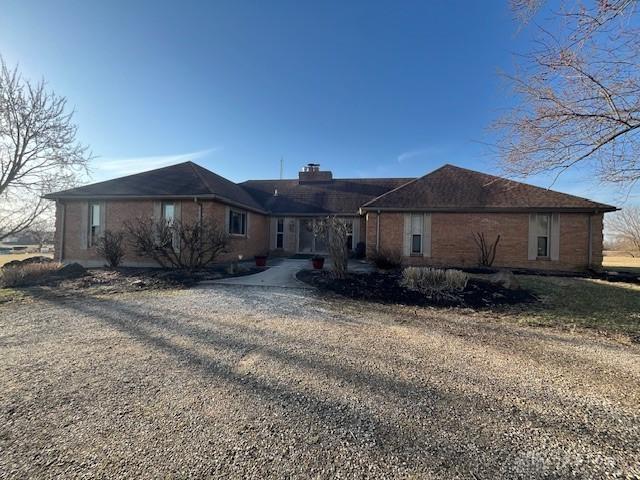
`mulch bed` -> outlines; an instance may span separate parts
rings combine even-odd
[[[222,266],[193,271],[170,269],[144,268],[134,268],[126,267],[114,269],[102,268],[94,268],[86,269],[76,264],[70,264],[65,272],[61,270],[36,279],[29,283],[14,288],[23,289],[34,295],[74,296],[118,293],[148,290],[156,290],[182,288],[188,288],[204,280],[210,280],[255,274],[266,269],[268,267],[245,267],[240,271],[233,274],[227,273],[226,267]]]
[[[329,271],[301,270],[297,275],[298,279],[316,287],[322,291],[332,292],[350,298],[388,304],[396,304],[426,306],[461,307],[480,308],[523,303],[537,301],[537,297],[527,290],[509,290],[485,280],[474,278],[470,278],[466,288],[454,296],[438,297],[430,297],[416,291],[405,288],[400,284],[401,272],[350,273],[345,279],[334,279]]]

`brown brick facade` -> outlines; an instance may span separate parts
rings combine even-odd
[[[472,237],[474,232],[483,232],[488,240],[494,240],[498,234],[502,237],[498,245],[494,267],[503,267],[554,270],[583,270],[589,267],[589,245],[588,241],[590,214],[582,213],[563,213],[559,214],[560,224],[560,252],[558,261],[542,260],[528,260],[528,239],[529,213],[431,213],[431,257],[403,257],[403,262],[408,265],[424,265],[469,267],[478,265],[478,249]],[[404,214],[383,212],[379,216],[379,248],[403,252],[404,221]],[[602,213],[591,216],[592,228],[592,266],[599,267],[602,261]],[[369,212],[367,226],[367,251],[370,255],[376,249],[377,213]]]
[[[431,257],[403,257],[403,262],[408,265],[424,265],[469,267],[478,265],[478,249],[472,238],[473,232],[483,232],[488,240],[493,240],[499,233],[501,237],[494,266],[503,267],[554,270],[585,270],[589,265],[589,249],[588,234],[590,221],[592,234],[591,266],[598,267],[602,263],[603,214],[569,213],[560,213],[560,252],[558,261],[544,260],[527,260],[529,213],[433,213],[431,215]],[[65,262],[77,261],[89,266],[100,266],[105,263],[97,254],[94,247],[82,248],[82,204],[87,201],[59,201],[57,211],[56,250]],[[376,248],[376,234],[379,220],[379,244],[381,249],[388,249],[403,252],[404,213],[383,212],[379,216],[374,212],[369,212],[366,217],[361,218],[361,240],[366,241],[367,255],[371,254]],[[244,237],[232,237],[228,252],[219,257],[220,262],[235,260],[241,255],[248,260],[257,254],[266,253],[272,246],[271,217],[248,211],[248,235]],[[105,200],[105,228],[114,231],[122,230],[126,219],[152,216],[154,201],[150,200]],[[225,226],[227,205],[214,201],[202,201],[202,215]],[[296,252],[296,218],[285,218],[285,251]],[[193,201],[181,201],[182,220],[195,220],[198,214],[198,204]],[[129,250],[124,261],[125,265],[154,265],[149,259],[137,257]],[[61,223],[64,209],[64,225]],[[64,242],[60,241],[64,231]]]
[[[64,262],[78,262],[88,266],[102,266],[105,262],[97,254],[94,247],[82,248],[83,207],[86,201],[63,201],[57,203],[56,218],[56,255]],[[257,254],[267,252],[269,244],[269,233],[268,216],[248,211],[248,235],[244,237],[232,237],[230,241],[229,252],[220,256],[218,261],[223,262],[237,259],[239,254],[246,258],[250,258]],[[149,200],[109,200],[104,202],[105,208],[105,230],[118,231],[123,229],[124,222],[129,219],[153,217],[153,201]],[[226,205],[213,201],[202,201],[202,216],[219,222],[221,226],[225,225]],[[183,221],[194,221],[197,217],[198,207],[195,201],[175,201],[181,205],[181,217]],[[151,260],[135,256],[129,248],[122,265],[143,266],[156,266]],[[64,241],[62,241],[62,232],[64,232]],[[64,225],[61,223],[64,216]]]

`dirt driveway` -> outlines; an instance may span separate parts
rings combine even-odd
[[[640,349],[595,337],[504,324],[473,312],[377,307],[344,300],[318,299],[313,292],[216,285],[212,288],[113,296],[90,300],[44,300],[0,306],[0,468],[1,477],[161,477],[214,476],[262,478],[350,478],[369,477],[470,478],[593,477],[640,474]]]

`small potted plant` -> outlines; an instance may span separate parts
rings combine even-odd
[[[255,258],[255,265],[258,267],[266,267],[267,255],[268,254],[261,254],[259,255],[255,255],[254,260]]]
[[[313,269],[319,270],[323,269],[324,263],[324,257],[319,255],[317,255],[312,258]]]

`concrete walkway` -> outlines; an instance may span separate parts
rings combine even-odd
[[[310,259],[273,259],[268,262],[269,269],[255,274],[223,279],[204,281],[199,284],[203,286],[215,284],[275,287],[309,289],[315,288],[301,281],[296,278],[296,273],[301,270],[305,269],[312,268]],[[358,272],[365,272],[373,270],[371,265],[364,261],[350,260],[348,265],[349,271]],[[324,269],[331,269],[331,263],[329,259],[326,259]]]
[[[304,259],[277,259],[264,271],[255,274],[210,281],[200,283],[200,285],[213,284],[239,285],[250,286],[261,286],[291,288],[313,289],[314,288],[305,283],[298,280],[295,276],[298,271],[307,268],[311,268],[311,264],[310,260]]]

